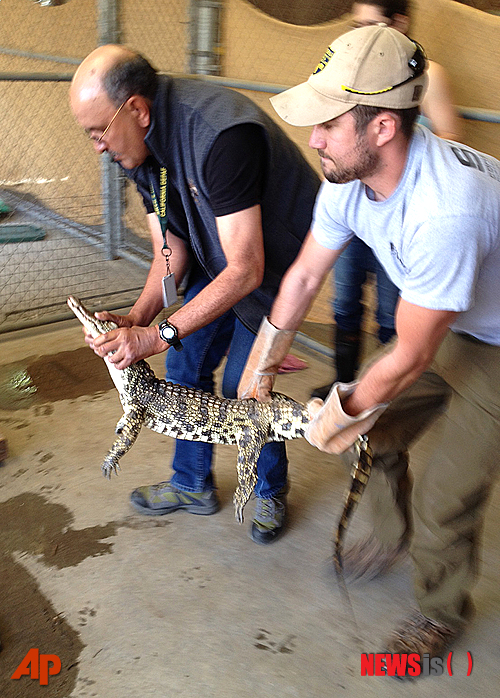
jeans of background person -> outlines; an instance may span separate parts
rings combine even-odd
[[[222,394],[228,398],[236,398],[237,386],[255,337],[240,321],[232,310],[182,340],[184,349],[178,352],[171,348],[167,351],[166,366],[166,380],[213,393],[214,384],[213,373],[229,348],[222,384]],[[170,483],[183,491],[198,492],[215,488],[212,470],[213,444],[176,440],[175,453],[172,465],[174,473]],[[288,462],[284,443],[271,443],[264,445],[257,464],[258,480],[255,489],[255,496],[265,499],[272,497],[286,485]],[[198,270],[192,270],[184,297],[187,303],[208,284],[209,280]]]
[[[399,296],[399,289],[391,282],[370,248],[359,238],[355,236],[334,265],[334,287],[335,299],[333,304],[334,316],[336,324],[340,329],[346,332],[356,332],[360,330],[364,308],[361,301],[363,286],[368,272],[375,273],[377,281],[377,305],[376,318],[378,326],[378,338],[382,344],[387,343],[395,333],[394,320],[395,309]]]

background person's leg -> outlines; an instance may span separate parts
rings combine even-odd
[[[359,366],[359,360],[361,344],[361,323],[364,308],[362,302],[363,285],[366,279],[366,270],[364,263],[366,245],[358,238],[354,238],[335,263],[333,270],[333,294],[334,298],[332,306],[335,323],[333,327],[333,336],[334,354],[333,361],[335,372],[334,381],[351,382]],[[312,390],[311,397],[318,397],[324,400],[330,392],[333,382]]]
[[[381,344],[385,344],[392,339],[395,333],[395,312],[399,297],[399,289],[394,285],[385,272],[378,260],[374,256],[375,267],[374,272],[376,276],[377,286],[377,304],[376,319],[378,326],[378,337]]]

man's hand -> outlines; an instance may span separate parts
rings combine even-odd
[[[95,312],[94,315],[97,319],[104,321],[113,322],[120,327],[132,327],[134,324],[133,318],[130,314],[125,316],[118,315],[105,311]],[[94,338],[86,329],[83,325],[82,330],[84,334],[85,342],[94,350]]]
[[[96,354],[106,359],[117,368],[121,370],[140,360],[144,359],[168,349],[168,345],[160,339],[157,327],[122,326],[92,340],[91,346]],[[109,313],[98,313],[109,317],[101,318],[114,321],[115,316]]]
[[[335,383],[325,402],[317,398],[310,401],[307,406],[311,420],[305,430],[305,438],[312,445],[327,453],[341,454],[354,444],[359,435],[366,434],[372,427],[378,418],[387,407],[388,403],[376,405],[355,416],[351,416],[344,411],[342,401],[348,398],[355,390],[357,383],[344,384],[340,383]]]

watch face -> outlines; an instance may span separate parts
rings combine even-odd
[[[168,342],[176,338],[176,332],[175,328],[167,323],[163,324],[165,325],[160,325],[160,335],[163,340]]]

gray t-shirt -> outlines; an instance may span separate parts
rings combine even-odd
[[[440,139],[423,126],[416,126],[410,145],[405,170],[397,188],[386,201],[374,201],[372,191],[358,180],[345,184],[323,183],[316,202],[312,231],[317,242],[329,249],[340,249],[355,235],[371,247],[391,279],[401,290],[401,297],[411,303],[427,308],[461,312],[452,326],[453,331],[465,332],[491,344],[500,345],[500,162],[494,158],[461,144]]]

